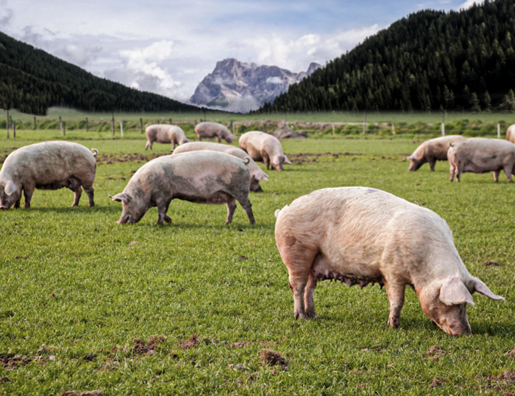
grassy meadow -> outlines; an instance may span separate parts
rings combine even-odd
[[[136,132],[123,139],[111,140],[99,134],[76,131],[65,137],[100,151],[95,187],[95,208],[88,208],[85,193],[78,208],[70,208],[74,196],[70,190],[36,191],[30,209],[0,211],[0,395],[55,395],[67,391],[102,390],[104,395],[152,395],[231,394],[254,395],[421,394],[510,394],[515,391],[515,359],[511,353],[515,342],[515,272],[515,189],[502,174],[497,184],[490,175],[463,174],[461,183],[449,183],[448,163],[438,163],[432,174],[426,164],[417,172],[408,172],[404,159],[425,139],[396,137],[307,139],[282,142],[284,151],[294,163],[282,172],[269,171],[270,181],[261,183],[265,192],[250,195],[257,224],[252,227],[239,204],[232,225],[225,225],[226,206],[201,205],[175,200],[170,204],[171,225],[155,226],[158,211],[151,209],[137,225],[116,225],[122,206],[107,197],[122,191],[132,175],[152,154],[144,151],[145,140]],[[275,210],[316,189],[339,186],[367,186],[381,189],[435,211],[448,222],[466,267],[507,301],[499,303],[474,294],[476,306],[467,310],[473,336],[457,338],[446,335],[423,314],[415,292],[408,288],[399,330],[387,328],[389,309],[385,290],[376,285],[362,289],[321,281],[314,294],[318,320],[294,320],[287,270],[276,248],[274,238]],[[20,131],[17,139],[0,138],[0,158],[20,146],[60,137],[55,131]],[[285,364],[266,363],[267,349],[283,355]],[[171,146],[155,144],[153,153],[167,153]],[[483,266],[488,259],[498,262],[501,266]]]

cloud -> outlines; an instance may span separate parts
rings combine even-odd
[[[458,7],[460,9],[467,9],[471,7],[475,4],[479,5],[484,3],[484,0],[467,0]]]
[[[10,24],[13,17],[13,11],[11,8],[7,8],[7,1],[5,0],[0,0],[0,27],[4,27]]]
[[[174,79],[166,69],[165,65],[172,63],[170,58],[172,54],[172,48],[175,42],[168,40],[161,40],[141,49],[119,51],[119,57],[121,62],[121,66],[109,69],[104,73],[106,77],[110,79],[140,90],[154,92],[169,97],[177,97],[177,90],[182,84]]]
[[[266,83],[271,84],[283,84],[284,81],[279,77],[269,77],[268,79],[267,77]]]

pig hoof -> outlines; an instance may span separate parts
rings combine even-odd
[[[306,317],[307,316],[303,313],[295,313],[295,318],[296,320],[300,318],[301,319],[305,319]]]
[[[167,214],[164,218],[164,221],[167,223],[171,223],[172,221],[172,220]]]
[[[400,326],[400,319],[389,319],[388,321],[388,325],[392,328],[399,328]]]
[[[307,318],[316,319],[320,317],[313,311],[311,312],[307,312],[306,315]]]

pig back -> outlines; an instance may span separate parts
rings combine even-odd
[[[81,180],[89,180],[95,176],[96,168],[96,161],[92,152],[84,146],[76,143],[64,142],[44,142],[23,147],[15,151],[9,155],[4,163],[1,173],[4,175],[9,175],[13,181],[17,180],[23,183],[34,182],[39,185],[45,185],[63,181],[73,176]]]
[[[494,170],[502,167],[503,164],[515,162],[515,144],[504,140],[485,138],[470,138],[461,142],[453,143],[453,147],[454,155],[458,161],[472,164],[476,167],[478,171],[484,170],[485,171]]]

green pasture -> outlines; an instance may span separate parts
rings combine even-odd
[[[118,140],[78,132],[65,136],[100,151],[95,188],[95,208],[88,208],[85,194],[78,208],[70,208],[74,196],[69,190],[35,191],[31,209],[0,211],[0,395],[56,395],[66,391],[102,390],[104,395],[144,395],[241,394],[245,395],[434,394],[507,394],[515,391],[515,359],[509,353],[515,344],[515,271],[515,187],[502,175],[498,184],[490,175],[463,174],[461,183],[449,183],[448,163],[438,163],[432,174],[427,165],[409,174],[403,157],[412,152],[423,139],[415,138],[332,138],[283,141],[283,149],[293,163],[282,172],[269,171],[270,181],[262,183],[264,193],[250,193],[257,224],[252,227],[240,206],[231,225],[225,226],[226,207],[173,201],[169,209],[172,225],[155,226],[158,211],[151,209],[137,225],[118,226],[122,206],[107,197],[122,191],[134,172],[152,155],[144,150],[145,141],[138,133]],[[337,186],[368,186],[381,189],[435,211],[447,221],[454,234],[456,245],[467,268],[507,301],[498,303],[475,294],[475,307],[467,309],[473,336],[454,338],[437,329],[422,312],[416,294],[409,288],[401,317],[401,329],[389,329],[386,324],[389,312],[386,294],[378,285],[363,288],[321,281],[315,293],[317,320],[294,320],[287,271],[276,248],[274,237],[275,210],[316,189]],[[0,138],[0,157],[17,148],[59,132],[21,131],[17,139]],[[277,351],[288,361],[286,365],[265,364],[260,358],[264,350]],[[153,153],[168,153],[169,145],[155,144]],[[499,262],[501,266],[482,266],[487,259]],[[129,162],[128,155],[145,155]],[[152,335],[162,337],[149,345]]]

